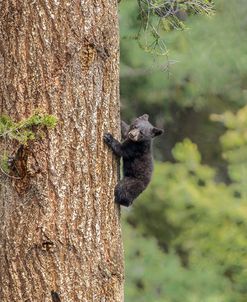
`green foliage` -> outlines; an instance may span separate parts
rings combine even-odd
[[[197,167],[201,160],[201,156],[196,145],[192,143],[189,139],[185,139],[183,143],[178,143],[175,147],[172,152],[174,157],[175,158],[179,161],[185,163],[188,167],[190,170],[194,170],[196,166]]]
[[[169,50],[168,58],[153,56],[144,52],[133,37],[137,38],[139,25],[136,15],[137,5],[135,1],[125,0],[120,3],[121,47],[121,82],[120,90],[121,94],[122,118],[128,120],[144,113],[148,112],[152,121],[166,129],[166,135],[160,138],[159,142],[154,146],[159,159],[171,159],[170,149],[178,142],[187,137],[197,144],[202,157],[202,161],[218,167],[222,174],[222,179],[226,179],[224,161],[221,157],[220,152],[219,136],[223,133],[224,128],[220,123],[216,124],[211,121],[209,117],[213,113],[221,114],[227,110],[235,112],[247,103],[246,85],[247,65],[247,44],[245,43],[246,29],[247,2],[243,0],[216,1],[216,12],[213,17],[189,16],[185,23],[190,30],[166,32],[164,36],[166,46]]]
[[[183,36],[179,35],[175,32],[169,36],[169,40],[174,46],[173,53],[180,63],[174,66],[174,74],[179,75],[176,81],[177,85],[170,86],[170,90],[175,88],[174,94],[184,92],[181,94],[177,95],[179,103],[184,106],[195,106],[199,109],[214,103],[217,107],[213,110],[219,110],[226,101],[232,108],[246,104],[245,82],[247,69],[246,64],[247,60],[245,43],[239,43],[245,36],[244,28],[246,24],[245,16],[247,11],[247,6],[245,1],[217,1],[216,16],[203,22],[197,18],[192,19],[187,23],[191,28],[190,32],[185,32]]]
[[[122,81],[121,86],[122,98],[125,105],[132,103],[134,98],[136,103],[135,108],[147,105],[151,111],[154,106],[162,109],[166,117],[170,115],[169,104],[176,103],[180,107],[189,107],[194,106],[195,111],[209,110],[213,113],[218,112],[223,112],[225,108],[234,109],[242,107],[247,101],[246,96],[247,52],[246,43],[238,43],[245,40],[245,34],[247,6],[246,1],[237,1],[233,0],[225,1],[219,0],[216,4],[216,15],[212,18],[207,18],[192,16],[185,21],[190,30],[169,32],[164,35],[165,44],[169,50],[169,58],[167,62],[162,58],[155,57],[145,54],[139,48],[135,40],[131,41],[128,36],[135,36],[138,31],[138,24],[135,14],[136,7],[133,1],[126,0],[120,5],[121,19],[121,71]],[[169,70],[169,77],[162,71]]]
[[[149,52],[153,52],[163,54],[167,54],[166,44],[162,38],[163,34],[168,31],[175,29],[179,29],[181,30],[185,29],[184,21],[186,18],[188,13],[193,14],[205,14],[210,15],[213,11],[213,5],[211,1],[205,0],[182,0],[184,1],[177,0],[173,1],[163,0],[138,0],[140,22],[141,26],[138,35],[138,39],[140,44],[145,50]]]
[[[14,122],[11,118],[5,115],[0,116],[0,138],[11,139],[17,140],[21,144],[27,144],[29,140],[33,140],[43,135],[42,129],[47,128],[54,128],[57,123],[57,119],[55,116],[41,113],[42,112],[36,112],[31,116],[18,122]]]
[[[0,166],[3,171],[8,174],[9,172],[8,159],[9,159],[7,154],[6,153],[5,151],[2,157],[1,156]]]
[[[211,119],[215,121],[221,122],[227,129],[224,135],[222,135],[220,139],[224,150],[223,155],[224,159],[229,163],[228,168],[228,172],[231,178],[234,182],[233,185],[238,195],[241,194],[246,201],[247,199],[247,185],[246,187],[247,179],[247,105],[241,109],[235,114],[229,111],[221,115],[212,115]]]
[[[181,302],[181,300],[185,302],[195,302],[199,301],[210,302],[232,302],[231,298],[232,292],[230,281],[224,278],[216,271],[211,267],[206,268],[194,267],[188,270],[182,266],[179,258],[173,251],[168,254],[164,254],[157,244],[156,240],[153,238],[141,236],[139,231],[125,223],[123,235],[125,247],[126,271],[127,278],[126,283],[125,302],[147,302],[151,301],[160,302]]]

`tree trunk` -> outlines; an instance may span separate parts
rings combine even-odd
[[[104,132],[110,131],[119,137],[119,54],[117,1],[109,0],[33,0],[5,0],[0,2],[0,114],[6,114],[17,121],[32,114],[37,108],[57,116],[59,120],[56,129],[47,131],[45,139],[34,141],[27,149],[28,158],[26,175],[18,179],[1,174],[0,179],[0,302],[58,302],[123,301],[123,264],[121,235],[119,223],[119,207],[114,204],[114,189],[117,179],[117,162],[103,142],[102,138]],[[13,154],[19,147],[16,141],[1,141],[1,157],[5,151]]]

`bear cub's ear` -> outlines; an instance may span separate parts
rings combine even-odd
[[[162,134],[163,134],[164,130],[159,128],[154,127],[152,130],[153,137],[158,136]]]
[[[147,114],[145,114],[141,116],[138,118],[142,120],[148,121],[149,117],[149,115]]]

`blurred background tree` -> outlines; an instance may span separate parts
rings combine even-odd
[[[169,22],[163,25],[166,32],[160,36],[164,44],[163,55],[158,56],[154,49],[148,48],[149,38],[140,37],[139,23],[140,19],[136,16],[137,5],[136,1],[125,0],[120,4],[121,37],[121,90],[122,118],[128,120],[144,113],[149,113],[154,124],[165,129],[165,135],[155,142],[155,151],[156,165],[152,182],[149,187],[123,216],[126,257],[126,301],[144,302],[149,301],[168,301],[247,302],[247,186],[247,47],[246,38],[247,18],[247,3],[243,0],[217,1],[215,17],[200,17],[182,12],[178,17],[178,21],[186,19],[182,26],[176,24],[178,31],[173,29]]]

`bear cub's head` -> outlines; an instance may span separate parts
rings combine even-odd
[[[129,139],[134,142],[138,142],[150,140],[150,139],[160,135],[164,132],[163,130],[155,127],[149,123],[148,118],[149,118],[148,114],[144,114],[133,121],[129,127],[127,135],[128,139]]]

